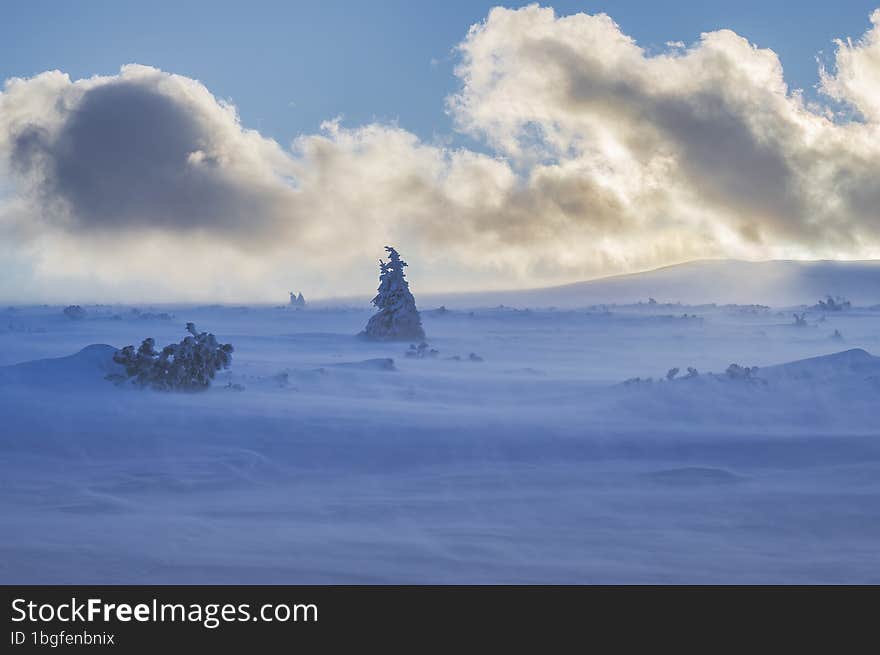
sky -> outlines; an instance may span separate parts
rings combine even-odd
[[[534,287],[644,269],[705,257],[774,258],[871,258],[880,256],[880,225],[873,182],[880,171],[880,28],[872,27],[873,3],[671,2],[557,2],[544,7],[473,2],[150,2],[36,2],[3,6],[0,27],[0,189],[0,300],[60,302],[166,300],[269,301],[292,289],[314,296],[370,294],[381,246],[393,242],[409,262],[414,290]]]

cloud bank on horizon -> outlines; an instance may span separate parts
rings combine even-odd
[[[12,262],[0,281],[0,297],[60,300],[74,293],[96,300],[277,299],[291,286],[318,295],[371,293],[375,261],[385,243],[395,243],[410,262],[421,291],[533,286],[648,268],[703,257],[880,258],[880,25],[879,9],[861,40],[838,40],[832,65],[819,71],[823,104],[811,103],[787,85],[777,55],[726,29],[704,34],[690,47],[674,42],[657,55],[644,51],[606,14],[559,16],[551,9],[532,6],[516,10],[496,8],[458,44],[460,89],[445,101],[458,129],[481,145],[480,151],[427,142],[395,124],[376,123],[350,128],[329,120],[320,133],[300,136],[289,149],[241,125],[235,109],[196,80],[142,65],[125,65],[118,74],[73,81],[58,70],[7,81],[0,99],[0,256]]]

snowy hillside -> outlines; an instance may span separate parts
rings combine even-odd
[[[693,304],[716,303],[760,304],[778,306],[811,305],[828,295],[844,295],[855,303],[873,305],[880,304],[880,261],[778,261],[752,262],[733,260],[702,260],[634,274],[615,276],[551,288],[519,291],[492,292],[459,295],[439,294],[430,298],[432,303],[450,306],[492,306],[500,303],[516,307],[584,307],[595,304],[632,303],[653,298],[662,303],[680,302]]]

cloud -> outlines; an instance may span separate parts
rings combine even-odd
[[[773,51],[760,49],[728,29],[704,34],[693,46],[650,57],[606,15],[557,17],[552,10],[533,6],[519,11],[494,9],[484,23],[474,27],[460,47],[463,60],[458,72],[465,86],[449,103],[460,128],[490,143],[511,158],[524,162],[549,158],[580,163],[582,169],[594,171],[651,230],[673,217],[681,220],[681,230],[712,235],[721,252],[752,252],[758,255],[876,255],[880,226],[870,200],[861,197],[872,185],[862,183],[879,170],[880,150],[874,123],[841,125],[805,106],[800,93],[788,90],[779,60]],[[825,76],[825,91],[834,90],[837,97],[866,107],[866,101],[851,89],[871,87],[865,71],[859,83],[838,84],[839,77]],[[847,79],[853,79],[848,61],[867,57],[866,50],[876,48],[873,35],[857,46],[840,46],[838,66]],[[645,196],[646,187],[663,191]]]
[[[533,286],[652,267],[700,257],[880,257],[880,194],[874,182],[880,172],[880,11],[872,15],[873,26],[858,42],[839,41],[832,69],[819,71],[828,106],[805,103],[800,91],[788,89],[778,57],[728,30],[704,33],[690,46],[674,41],[660,54],[648,54],[607,15],[557,16],[552,9],[532,6],[517,10],[494,8],[458,45],[460,89],[446,101],[457,129],[482,143],[483,152],[428,142],[392,123],[347,127],[329,120],[318,134],[301,135],[288,149],[241,125],[235,110],[195,80],[143,66],[124,66],[118,75],[72,81],[59,71],[8,81],[0,98],[0,169],[0,230],[29,263],[34,288],[118,297],[129,292],[164,299],[281,299],[289,285],[317,294],[348,293],[370,295],[375,256],[391,241],[405,253],[418,289]]]
[[[103,233],[136,230],[155,231],[208,232],[245,240],[279,230],[292,190],[282,176],[289,163],[277,144],[241,127],[233,107],[218,101],[198,82],[143,66],[125,66],[118,76],[70,82],[66,76],[53,71],[29,80],[11,80],[2,97],[2,127],[10,171],[51,225],[74,232]]]
[[[837,48],[835,61],[836,71],[833,75],[823,68],[820,71],[822,90],[831,97],[850,105],[862,114],[865,119],[872,121],[880,120],[880,9],[874,11],[870,18],[873,27],[855,44],[849,39],[839,39],[835,41]]]

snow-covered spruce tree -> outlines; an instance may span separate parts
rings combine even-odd
[[[170,344],[157,353],[155,349],[155,341],[151,338],[145,339],[136,351],[131,345],[119,350],[113,357],[114,361],[124,367],[125,375],[114,376],[110,378],[120,383],[130,380],[137,386],[159,390],[197,391],[207,389],[218,370],[230,367],[233,348],[231,344],[219,344],[213,334],[197,331],[193,323],[187,323],[186,328],[190,335],[177,344]]]
[[[405,276],[404,269],[407,265],[393,247],[386,246],[385,249],[388,253],[388,261],[379,260],[380,272],[377,294],[372,300],[372,304],[379,310],[370,319],[361,335],[374,340],[423,340],[425,336],[419,312]]]

